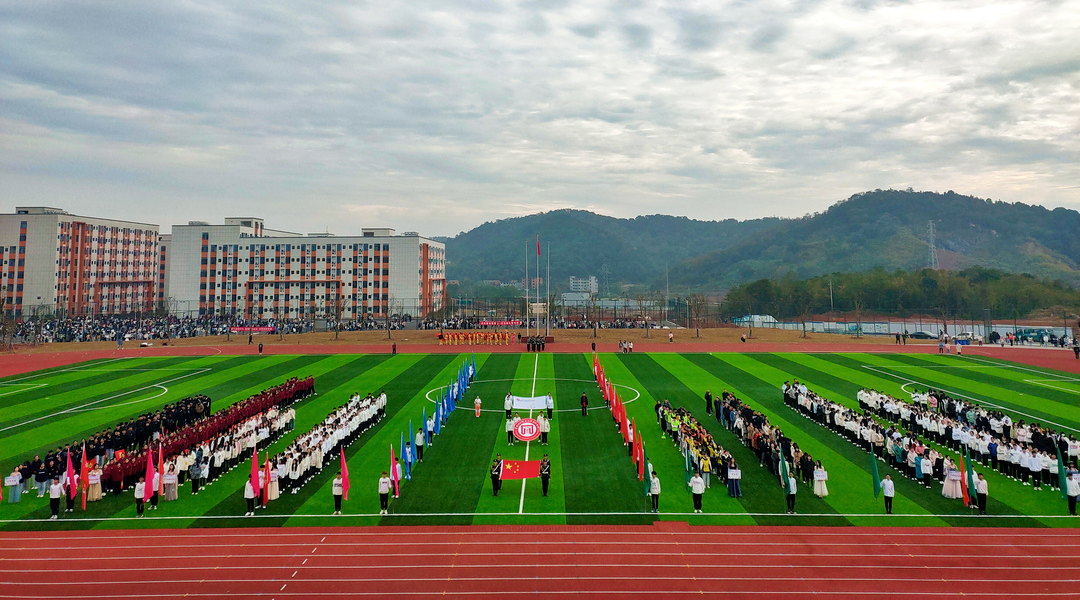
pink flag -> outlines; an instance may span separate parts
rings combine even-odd
[[[77,491],[77,487],[75,484],[75,473],[69,450],[68,449],[66,469],[68,492],[70,498],[74,499]]]
[[[148,450],[147,455],[147,464],[144,488],[144,501],[148,501],[153,497],[155,489],[153,484],[155,473],[153,463],[152,450]]]
[[[344,451],[342,446],[341,451],[341,462],[342,482],[343,500],[348,500],[348,491],[350,486],[349,481],[349,477],[347,465],[344,455]]]
[[[394,494],[396,498],[399,494],[399,483],[397,467],[397,463],[395,456],[393,444],[391,442],[390,447],[390,469],[391,475],[394,485]]]
[[[251,466],[250,483],[255,494],[257,499],[261,494],[261,487],[259,483],[259,468],[257,462],[257,451],[253,453]]]
[[[81,498],[82,510],[86,510],[87,491],[88,485],[88,466],[85,443],[83,445],[83,449],[79,479],[81,490]]]

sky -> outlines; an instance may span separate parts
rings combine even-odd
[[[51,205],[81,214],[169,225],[232,216],[262,216],[270,228],[355,235],[363,227],[385,226],[426,235],[454,235],[486,221],[569,207],[620,217],[662,213],[707,219],[803,216],[861,191],[890,188],[962,193],[987,198],[1080,209],[1080,0],[932,1],[822,0],[507,2],[479,0],[338,1],[257,1],[68,2],[0,0],[0,212],[24,205]]]

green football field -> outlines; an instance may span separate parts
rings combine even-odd
[[[246,519],[242,489],[250,464],[232,470],[195,497],[182,485],[179,498],[136,520],[132,495],[111,496],[49,523],[48,500],[26,492],[19,504],[0,503],[0,528],[33,529],[278,525],[639,524],[653,523],[657,516],[647,513],[642,484],[592,378],[590,354],[476,354],[477,376],[462,407],[453,414],[384,517],[378,515],[377,478],[389,465],[390,447],[419,426],[425,406],[430,415],[437,388],[452,381],[468,354],[335,355],[172,357],[103,360],[0,380],[0,468],[6,476],[16,463],[188,395],[203,393],[212,397],[215,411],[290,377],[314,375],[318,395],[298,403],[296,429],[269,448],[275,453],[347,400],[350,393],[387,392],[387,417],[346,449],[352,489],[341,516],[332,518],[330,483],[337,466],[328,467],[296,495],[285,495]],[[858,409],[855,392],[865,386],[906,399],[911,385],[935,387],[1008,412],[1014,419],[1051,423],[1058,429],[1080,430],[1080,378],[1069,374],[991,359],[924,354],[664,354],[600,355],[600,359],[642,432],[647,453],[663,484],[660,519],[719,525],[932,525],[1072,526],[1059,491],[1035,490],[985,469],[990,491],[989,517],[973,516],[961,501],[942,498],[939,484],[927,491],[878,462],[882,475],[893,472],[898,486],[893,516],[885,516],[881,499],[873,497],[869,456],[833,432],[807,420],[784,405],[778,387],[793,376],[828,398]],[[789,437],[822,463],[829,474],[829,496],[819,500],[806,485],[799,489],[796,515],[787,515],[781,487],[734,436],[706,414],[702,395],[707,388],[717,395],[726,388],[771,419]],[[670,440],[661,437],[653,409],[656,398],[690,409],[743,467],[742,498],[732,499],[718,483],[704,495],[704,514],[693,514],[691,498],[684,484],[683,459]],[[548,445],[506,443],[501,401],[507,392],[523,396],[553,394],[557,406]],[[539,480],[506,481],[499,496],[493,498],[488,469],[496,452],[509,459],[551,457],[553,473],[549,495],[543,498]],[[579,397],[587,391],[593,406],[587,418],[580,415]],[[474,418],[471,400],[478,395],[485,401],[482,417]]]

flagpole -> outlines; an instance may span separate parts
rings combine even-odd
[[[526,325],[526,339],[529,335],[529,309],[530,291],[528,273],[528,263],[529,241],[526,242],[525,263],[525,281],[523,282],[526,293],[525,321]]]
[[[537,234],[537,244],[536,267],[536,275],[539,280],[539,265],[540,252],[539,237]],[[538,318],[536,330],[536,335],[539,336],[539,313],[537,313],[537,318]],[[539,281],[537,283],[537,303],[539,303]]]
[[[550,240],[547,243],[547,265],[545,281],[545,318],[545,336],[550,335],[550,255]]]

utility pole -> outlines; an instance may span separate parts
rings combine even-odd
[[[830,279],[829,285],[830,295],[830,312],[835,312],[834,300],[833,289],[833,281],[831,276]]]
[[[936,255],[936,250],[935,231],[933,222],[932,220],[928,222],[928,244],[929,248],[928,253],[928,262],[927,267],[934,270],[938,270],[940,268],[937,256]]]

